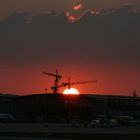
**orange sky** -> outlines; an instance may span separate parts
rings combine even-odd
[[[50,72],[55,72],[55,67],[59,68],[60,72],[63,76],[61,82],[63,82],[67,81],[67,77],[71,75],[71,80],[72,82],[79,81],[92,80],[97,79],[99,83],[93,84],[76,85],[72,87],[78,88],[77,89],[81,92],[79,93],[85,93],[106,94],[116,94],[127,95],[131,95],[134,90],[140,91],[139,85],[140,81],[139,77],[140,77],[139,69],[128,69],[127,66],[123,66],[118,68],[118,66],[111,66],[91,65],[52,65],[48,66],[37,66],[15,67],[5,66],[1,67],[0,72],[0,76],[2,80],[0,82],[0,91],[2,92],[18,94],[22,95],[25,94],[40,93],[44,93],[46,87],[48,90],[48,92],[52,92],[50,88],[50,87],[53,83],[53,78],[42,74],[41,72],[45,70],[45,71]],[[66,88],[63,88],[59,90],[61,92]]]
[[[140,46],[139,36],[140,36],[138,20],[140,15],[136,12],[132,14],[130,12],[136,8],[134,5],[122,6],[130,3],[138,5],[140,4],[140,0],[94,0],[96,1],[88,0],[62,0],[58,1],[54,0],[34,0],[27,1],[23,0],[0,0],[0,7],[0,32],[0,93],[7,93],[18,94],[20,95],[38,93],[44,93],[47,87],[48,92],[52,92],[50,88],[53,83],[53,78],[42,74],[42,71],[55,73],[55,69],[59,70],[63,77],[61,82],[66,82],[69,75],[71,78],[72,82],[94,80],[98,80],[98,83],[94,84],[75,85],[74,87],[78,89],[80,93],[107,94],[112,94],[131,95],[135,89],[140,95],[140,85],[139,87],[140,79],[140,51],[139,44]],[[108,14],[106,10],[102,11],[102,14],[92,14],[87,10],[107,8],[115,8],[117,7],[115,15],[111,10]],[[14,14],[8,17],[6,15],[10,15],[14,12],[23,12],[25,11],[29,11],[33,13],[26,13]],[[44,14],[37,14],[37,13],[49,11],[50,10],[55,12]],[[64,13],[67,13],[67,17],[71,22],[68,21]],[[75,5],[78,10],[74,10]],[[64,89],[63,87],[60,91],[61,93]]]

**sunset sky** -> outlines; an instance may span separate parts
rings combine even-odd
[[[98,83],[94,84],[75,85],[74,87],[78,89],[80,93],[109,94],[131,95],[135,89],[140,96],[140,0],[58,0],[0,0],[0,79],[0,93],[6,93],[24,95],[24,94],[41,93],[45,92],[44,88],[48,88],[48,92],[52,92],[50,87],[53,83],[53,78],[42,74],[42,71],[45,71],[55,73],[55,69],[57,68],[63,76],[61,82],[67,81],[67,77],[71,76],[71,82],[79,81],[98,80]],[[61,93],[65,88],[60,88]]]

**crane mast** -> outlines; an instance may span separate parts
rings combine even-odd
[[[59,75],[58,70],[56,68],[56,73],[55,74],[46,72],[44,71],[42,72],[43,74],[55,77],[54,84],[55,85],[51,86],[51,90],[52,89],[54,94],[58,93],[59,83],[59,82],[62,77],[62,75]]]

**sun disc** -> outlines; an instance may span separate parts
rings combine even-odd
[[[71,89],[65,89],[63,92],[63,94],[68,94],[75,95],[79,95],[79,91],[78,90],[74,88],[69,88]]]

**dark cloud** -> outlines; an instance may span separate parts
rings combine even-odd
[[[34,14],[47,11],[54,10],[58,12],[67,11],[72,10],[72,7],[77,4],[81,3],[83,4],[85,9],[102,9],[115,8],[120,7],[125,4],[134,4],[139,5],[140,3],[140,1],[138,0],[58,0],[60,1],[56,0],[0,0],[0,19],[12,13],[13,12],[17,12],[29,11],[34,13]]]
[[[0,23],[0,65],[11,65],[36,64],[59,63],[75,63],[73,64],[82,63],[107,63],[132,64],[140,65],[140,42],[139,38],[140,34],[140,13],[136,11],[134,6],[125,6],[114,11],[110,11],[104,10],[99,15],[93,14],[90,12],[85,13],[82,18],[74,23],[70,23],[67,19],[64,14],[58,14],[54,12],[42,14],[34,16],[30,13],[26,12],[20,14],[16,13],[4,19]]]

